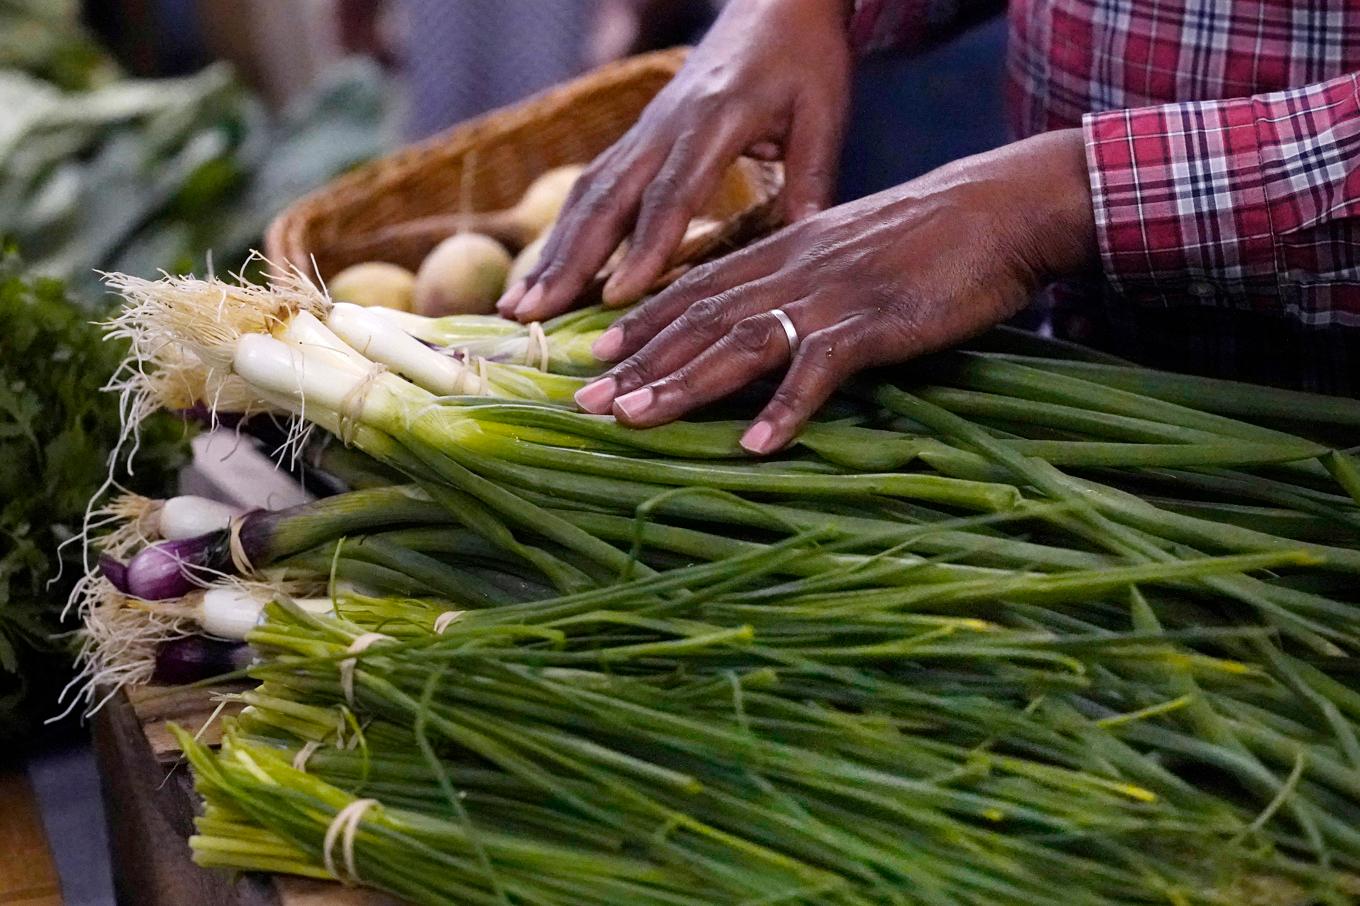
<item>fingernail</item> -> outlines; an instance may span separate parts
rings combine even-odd
[[[623,332],[621,328],[614,326],[609,328],[595,340],[591,347],[592,354],[598,359],[605,361],[613,361],[618,357],[622,349],[623,339]]]
[[[628,419],[635,419],[641,416],[652,404],[655,394],[651,387],[644,387],[619,397],[613,401],[613,406]]]
[[[802,220],[820,212],[820,208],[817,204],[809,202],[798,205],[794,208],[794,220]]]
[[[626,272],[622,270],[618,270],[607,280],[602,289],[602,300],[607,304],[612,305],[624,300],[620,297],[620,288],[626,286]]]
[[[616,381],[611,377],[604,377],[589,384],[577,391],[574,398],[580,408],[590,413],[601,414],[608,412],[617,390]]]
[[[770,452],[772,448],[771,441],[774,431],[772,424],[766,421],[759,421],[750,427],[739,441],[740,445],[749,452],[756,455],[764,455]]]
[[[497,311],[504,316],[513,312],[515,308],[523,297],[527,288],[527,282],[521,279],[506,290],[496,304]]]
[[[541,284],[535,284],[523,297],[514,308],[514,316],[521,318],[533,315],[545,292]]]

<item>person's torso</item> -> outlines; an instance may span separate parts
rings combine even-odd
[[[1083,113],[1180,101],[1241,97],[1314,83],[1360,69],[1360,0],[1012,0],[1010,7],[1010,115],[1017,137],[1079,124]]]
[[[1360,0],[1011,0],[1010,11],[1008,108],[1015,137],[1080,125],[1084,113],[1178,102],[1239,98],[1313,84],[1360,70]],[[1074,281],[1058,288],[1052,326],[1058,333],[1161,367],[1340,393],[1360,393],[1360,354],[1353,354],[1360,330],[1335,319],[1304,317],[1297,313],[1336,306],[1334,280],[1345,279],[1334,274],[1326,280],[1293,281],[1292,310],[1281,300],[1218,294],[1205,296],[1154,294],[1154,298],[1123,296],[1104,280]],[[1348,229],[1323,237],[1293,237],[1311,261],[1308,243],[1322,239],[1335,244]],[[1309,303],[1312,293],[1333,300],[1325,305]]]

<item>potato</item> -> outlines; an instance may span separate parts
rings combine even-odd
[[[533,181],[513,209],[516,221],[532,234],[537,235],[545,231],[553,224],[574,184],[584,169],[582,165],[565,165],[546,171]]]
[[[523,248],[515,258],[506,278],[506,286],[513,285],[528,274],[538,262],[550,234],[545,232]]]
[[[414,311],[424,315],[437,316],[449,314],[481,314],[493,312],[496,301],[504,290],[512,260],[506,249],[490,237],[477,233],[465,232],[449,237],[433,249],[423,261],[416,275],[414,293]]]
[[[411,311],[416,281],[416,276],[405,268],[391,263],[374,261],[356,264],[342,270],[327,283],[327,288],[333,300],[348,302],[364,306],[377,306],[403,311]]]

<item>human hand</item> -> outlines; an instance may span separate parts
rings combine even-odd
[[[723,173],[741,153],[785,162],[784,214],[788,221],[798,220],[824,208],[830,200],[847,104],[851,59],[847,33],[850,0],[732,0],[677,75],[648,106],[636,125],[588,167],[571,192],[534,270],[506,291],[496,308],[502,315],[523,321],[540,320],[566,310],[631,230],[629,249],[603,290],[606,305],[635,302],[662,272],[690,222],[720,183]]]
[[[1083,268],[1095,255],[1095,231],[1081,129],[1071,129],[1042,135],[953,163],[898,187],[823,212],[736,253],[700,267],[616,322],[595,344],[594,353],[604,361],[624,360],[577,393],[577,403],[588,412],[612,412],[627,425],[647,427],[665,423],[742,387],[763,374],[787,364],[788,371],[776,393],[741,439],[750,453],[764,455],[784,447],[844,379],[864,368],[898,362],[955,344],[1017,313],[1044,282]],[[774,309],[782,309],[802,339],[795,352]]]

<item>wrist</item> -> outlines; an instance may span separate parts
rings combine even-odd
[[[985,237],[991,242],[995,261],[1030,289],[1085,270],[1099,259],[1092,201],[1082,130],[1064,129],[1038,135],[954,162],[904,187],[909,197],[925,191],[948,191],[958,212],[977,224],[978,238]]]
[[[1019,208],[1020,215],[1033,221],[1031,229],[1036,233],[1032,267],[1039,282],[1044,283],[1081,272],[1091,266],[1098,258],[1096,231],[1083,131],[1079,128],[1069,128],[1035,136],[1013,145],[1018,153],[1016,183],[1025,202]]]

